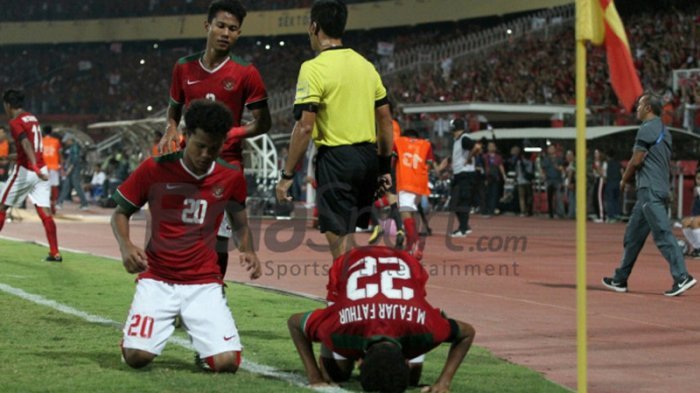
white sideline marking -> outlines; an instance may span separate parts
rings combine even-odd
[[[89,322],[121,328],[122,324],[118,322],[98,316],[90,314],[39,295],[29,293],[21,289],[0,283],[0,291],[7,293],[31,302],[51,308],[60,312],[78,317]],[[317,388],[312,388],[307,385],[305,378],[300,375],[286,372],[278,370],[272,367],[250,361],[244,358],[241,368],[252,373],[275,378],[286,381],[298,386],[325,393],[348,393],[350,392],[339,387]],[[175,336],[171,336],[168,341],[189,350],[195,350],[189,341],[183,338]]]

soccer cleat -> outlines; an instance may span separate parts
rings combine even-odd
[[[63,257],[59,254],[54,254],[56,255],[48,255],[45,259],[46,262],[57,262],[59,263],[63,261],[62,258]]]
[[[404,248],[405,234],[403,230],[398,230],[396,235],[396,239],[395,248],[401,250]]]
[[[375,225],[369,239],[368,243],[371,245],[377,243],[383,234],[384,232],[381,226],[379,225]]]
[[[664,295],[670,297],[679,295],[683,293],[694,286],[698,281],[692,276],[688,275],[685,279],[674,283],[673,287],[669,290],[664,292]]]
[[[628,291],[627,282],[625,281],[616,281],[611,277],[604,277],[602,280],[602,284],[606,287],[614,291],[618,292],[623,293]]]
[[[206,371],[213,371],[209,364],[203,360],[201,358],[198,353],[195,353],[194,360],[195,365],[200,368]]]

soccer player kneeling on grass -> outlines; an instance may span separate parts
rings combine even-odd
[[[179,315],[196,351],[208,370],[235,373],[240,363],[242,346],[234,320],[227,304],[215,246],[217,230],[225,213],[231,218],[241,254],[241,264],[247,267],[253,280],[261,275],[260,263],[255,253],[245,210],[246,184],[241,170],[217,159],[221,146],[233,121],[230,111],[219,103],[199,99],[193,102],[185,115],[187,142],[183,151],[147,160],[119,187],[114,197],[118,205],[112,217],[112,228],[119,244],[124,266],[129,273],[139,273],[135,294],[124,330],[122,352],[125,362],[136,369],[147,365],[161,352],[174,329],[174,319]],[[129,217],[145,204],[149,204],[153,219],[150,240],[144,251],[132,243],[129,237]]]
[[[335,260],[330,272],[327,299],[330,304],[327,308],[293,315],[288,320],[289,330],[312,386],[323,386],[333,382],[342,382],[349,378],[356,360],[361,359],[360,374],[361,385],[365,391],[402,392],[410,385],[418,385],[422,366],[414,360],[444,342],[452,343],[446,362],[438,379],[433,385],[423,388],[422,392],[448,392],[453,376],[470,348],[476,332],[470,324],[448,318],[438,309],[432,307],[426,300],[425,286],[428,276],[421,264],[406,252],[385,247],[374,246],[355,249]],[[316,362],[311,342],[322,342],[320,365]]]

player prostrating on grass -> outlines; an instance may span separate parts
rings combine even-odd
[[[118,205],[112,217],[112,229],[119,244],[124,266],[129,273],[139,273],[135,294],[123,333],[122,352],[125,362],[135,368],[144,367],[160,354],[173,330],[176,316],[180,317],[198,355],[212,371],[235,372],[240,364],[241,342],[224,294],[223,281],[215,250],[216,232],[226,212],[230,217],[241,255],[241,264],[247,267],[253,280],[261,275],[260,263],[254,251],[252,235],[248,226],[245,208],[246,184],[241,170],[217,158],[227,133],[233,121],[229,110],[219,103],[199,99],[193,102],[185,115],[186,145],[183,151],[147,160],[119,187],[114,197]],[[131,242],[129,235],[129,217],[147,203],[150,207],[153,219],[150,239],[144,251]]]
[[[44,227],[49,245],[49,254],[45,260],[49,262],[61,262],[62,258],[59,253],[56,226],[50,210],[51,202],[51,189],[48,179],[48,170],[43,161],[41,128],[36,117],[22,108],[24,101],[24,94],[18,90],[10,89],[3,94],[3,105],[7,116],[11,119],[9,123],[11,133],[16,145],[17,162],[4,186],[0,191],[0,232],[4,225],[8,208],[19,205],[28,197],[35,206]]]
[[[240,36],[242,25],[247,12],[239,0],[217,0],[210,3],[207,19],[204,24],[207,35],[206,46],[204,51],[179,59],[173,70],[170,91],[170,103],[167,114],[167,130],[160,143],[160,150],[168,152],[178,145],[179,137],[178,125],[184,109],[185,113],[193,100],[203,98],[225,104],[233,114],[233,125],[229,131],[223,145],[220,157],[228,163],[242,167],[242,147],[244,139],[266,133],[272,127],[267,102],[267,92],[262,78],[256,67],[230,52]],[[222,273],[225,274],[228,261],[228,240],[231,236],[230,227],[225,219],[219,230],[218,254]],[[244,125],[242,123],[244,108],[249,110],[254,120]]]
[[[428,275],[420,263],[406,252],[377,245],[355,249],[336,259],[330,271],[327,300],[331,303],[327,308],[292,315],[288,321],[289,330],[306,371],[309,382],[313,387],[348,380],[356,360],[361,358],[360,379],[364,391],[402,392],[410,385],[417,385],[420,378],[421,364],[408,363],[408,359],[412,359],[426,353],[443,342],[452,343],[447,359],[439,378],[433,385],[423,388],[423,392],[448,392],[455,373],[469,350],[475,335],[475,330],[470,324],[447,318],[440,310],[432,307],[426,300],[425,287]],[[312,342],[323,342],[319,366],[314,356]],[[324,347],[334,352],[330,354]]]

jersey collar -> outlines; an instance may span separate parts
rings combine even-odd
[[[219,70],[230,60],[230,56],[227,56],[223,62],[213,69],[210,69],[206,67],[206,65],[202,62],[203,54],[199,59],[198,61],[201,68],[205,71],[211,74],[215,73]]]
[[[201,180],[206,177],[213,173],[214,169],[216,165],[216,161],[213,161],[209,169],[205,174],[201,175],[197,175],[191,171],[190,170],[185,164],[183,158],[180,158],[179,162],[184,170],[190,175],[197,180]]]

